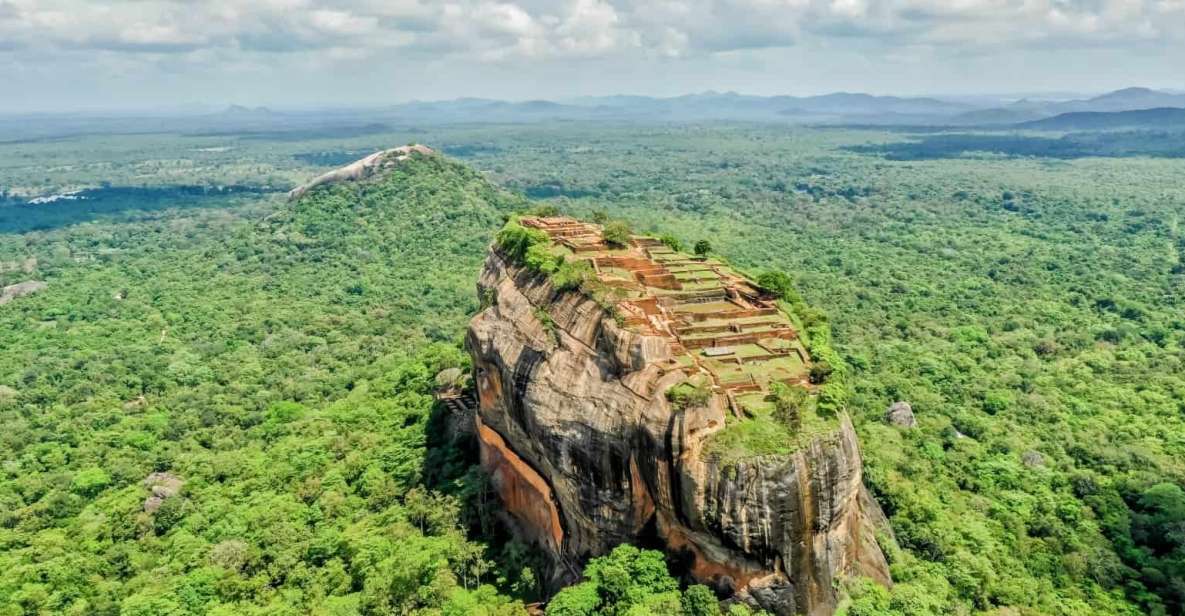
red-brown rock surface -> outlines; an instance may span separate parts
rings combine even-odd
[[[479,294],[493,303],[472,320],[466,341],[475,363],[479,405],[477,421],[483,461],[522,535],[546,549],[556,561],[556,581],[571,581],[588,558],[605,553],[618,543],[657,539],[684,561],[694,578],[777,614],[829,614],[835,609],[837,577],[861,574],[889,584],[888,567],[873,534],[888,525],[863,485],[859,445],[848,418],[841,418],[838,429],[790,455],[763,457],[726,465],[700,453],[706,438],[724,427],[727,401],[715,394],[703,406],[674,410],[663,393],[684,378],[681,372],[659,369],[672,356],[669,340],[624,329],[597,303],[579,291],[556,292],[546,277],[510,264],[492,250],[479,280]],[[541,310],[551,322],[540,321]]]

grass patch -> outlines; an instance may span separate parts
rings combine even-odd
[[[737,399],[746,416],[740,419],[728,414],[724,429],[710,436],[705,444],[702,455],[706,459],[713,459],[725,466],[763,456],[774,455],[782,456],[795,453],[817,438],[835,433],[839,427],[838,417],[822,415],[817,411],[816,398],[812,396],[801,412],[802,428],[796,431],[774,418],[774,406],[763,393],[741,395]]]

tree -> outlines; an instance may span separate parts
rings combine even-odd
[[[683,616],[720,616],[720,611],[718,599],[710,589],[702,585],[697,584],[691,586],[683,593],[682,604]]]
[[[634,608],[653,613],[670,613],[679,609],[680,598],[677,581],[669,575],[662,552],[640,549],[625,543],[615,548],[610,554],[592,559],[584,570],[585,582],[561,590],[548,605],[547,616],[591,616],[595,614],[627,614]]]
[[[697,256],[704,257],[712,252],[713,248],[710,242],[704,238],[696,242],[694,246],[694,252]]]
[[[665,234],[659,237],[659,240],[673,251],[680,252],[684,250],[683,242],[673,235],[669,234]]]
[[[681,411],[692,407],[705,406],[711,397],[711,390],[707,382],[694,383],[689,381],[677,384],[666,391],[666,397],[674,409]]]
[[[780,271],[767,271],[758,276],[757,282],[760,287],[778,299],[796,297],[792,279],[786,274]]]
[[[529,215],[540,217],[553,217],[562,215],[559,208],[553,204],[547,203],[534,206],[529,211]]]
[[[536,244],[541,244],[549,241],[546,233],[538,229],[523,227],[518,221],[517,217],[512,217],[496,235],[495,241],[499,248],[505,252],[509,257],[517,262],[523,262],[529,249]]]
[[[107,472],[100,468],[95,467],[91,467],[78,472],[75,476],[71,484],[72,491],[83,496],[92,497],[96,495],[104,489],[111,483],[111,479]]]
[[[596,614],[601,602],[597,584],[587,581],[579,584],[567,587],[554,596],[547,606],[546,611],[547,616],[592,616]]]
[[[620,247],[624,247],[629,244],[631,233],[630,227],[623,221],[612,221],[605,225],[602,236],[605,242],[612,246]]]
[[[774,405],[774,418],[790,428],[797,433],[802,428],[802,416],[809,397],[808,393],[803,387],[787,385],[783,383],[774,383],[771,387]]]
[[[811,366],[809,376],[811,383],[818,384],[824,383],[833,372],[834,368],[827,360],[816,360]]]

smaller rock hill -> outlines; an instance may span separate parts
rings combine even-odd
[[[336,182],[365,179],[407,160],[414,154],[429,155],[435,153],[431,148],[417,144],[412,144],[377,152],[345,166],[326,173],[289,192],[289,199],[298,199],[315,187]]]

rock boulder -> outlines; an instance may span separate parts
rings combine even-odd
[[[903,428],[914,428],[918,425],[912,409],[912,407],[909,402],[899,401],[894,403],[886,410],[885,417],[886,421],[891,425]]]
[[[3,287],[0,291],[0,305],[5,304],[17,298],[39,292],[48,288],[48,284],[42,281],[26,281]]]

